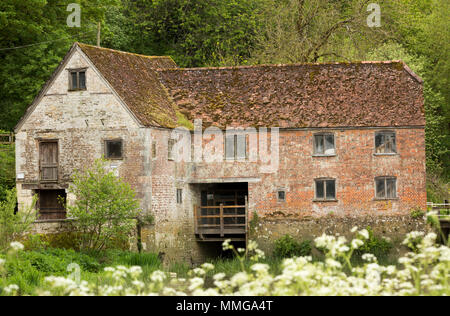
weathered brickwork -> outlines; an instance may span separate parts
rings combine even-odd
[[[41,189],[68,189],[73,172],[90,166],[105,153],[105,140],[123,139],[124,159],[108,161],[110,168],[133,187],[141,203],[142,211],[154,214],[156,224],[142,229],[142,242],[145,250],[161,253],[168,262],[180,259],[190,262],[198,262],[214,245],[197,243],[194,231],[194,205],[200,205],[202,185],[209,183],[248,183],[248,214],[250,219],[257,213],[260,220],[253,238],[259,240],[264,248],[269,249],[272,241],[287,232],[301,239],[311,238],[324,232],[345,234],[354,226],[372,226],[376,232],[393,238],[411,230],[424,229],[423,223],[411,219],[409,215],[412,208],[426,208],[425,134],[423,126],[401,126],[394,124],[380,128],[371,127],[301,128],[280,130],[279,165],[272,173],[261,172],[262,162],[175,162],[168,158],[168,146],[171,129],[151,127],[139,122],[83,52],[75,49],[65,65],[16,131],[16,154],[17,174],[23,174],[24,178],[17,181],[18,196],[20,208],[31,203],[34,192]],[[44,184],[39,181],[39,145],[40,140],[57,140],[59,153],[59,179],[57,183]],[[389,200],[375,200],[375,177],[388,176],[397,177],[397,198]],[[314,134],[325,131],[334,134],[336,152],[334,156],[322,157],[314,156]],[[324,177],[336,179],[336,201],[315,202],[315,179]],[[394,131],[396,136],[397,153],[388,155],[375,154],[375,134],[379,131]],[[68,69],[87,68],[87,91],[68,92]],[[34,232],[54,233],[68,226],[62,222],[48,222],[35,224]],[[286,201],[279,202],[277,194],[280,189],[286,192]],[[417,81],[408,77],[408,85],[418,85]],[[182,201],[177,201],[177,190],[182,190]],[[76,197],[69,195],[68,200],[70,204]],[[396,117],[384,120],[394,122]],[[421,96],[415,102],[422,103]],[[414,88],[416,95],[420,89]]]

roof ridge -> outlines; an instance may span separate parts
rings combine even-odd
[[[173,60],[172,57],[168,56],[152,56],[134,53],[119,50],[103,47],[101,47],[93,45],[77,42],[74,43],[79,46],[81,46],[79,47],[85,46],[93,48],[102,50],[106,50],[117,53],[132,55],[140,57],[148,58],[153,59],[158,59],[156,58],[163,59],[168,59]]]
[[[163,68],[156,69],[157,71],[172,70],[192,71],[199,70],[222,70],[245,69],[250,69],[268,67],[277,67],[281,68],[284,67],[307,66],[314,66],[333,65],[370,64],[393,64],[400,63],[406,66],[406,64],[401,60],[388,60],[386,61],[361,61],[339,62],[332,62],[310,63],[303,63],[281,64],[269,64],[247,65],[234,66],[214,67],[200,67],[194,68],[196,67],[188,68],[171,68],[161,69]]]

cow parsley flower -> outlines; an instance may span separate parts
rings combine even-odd
[[[11,248],[15,251],[20,251],[24,249],[24,245],[19,242],[12,242],[10,245]]]

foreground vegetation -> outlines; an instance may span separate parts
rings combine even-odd
[[[226,241],[223,246],[225,250],[232,250],[237,258],[227,261],[222,260],[205,264],[191,270],[182,265],[162,269],[158,256],[151,254],[142,255],[126,252],[106,252],[88,255],[65,250],[23,251],[23,244],[13,242],[8,251],[0,260],[0,295],[69,295],[73,296],[102,295],[241,295],[249,296],[270,295],[449,295],[450,247],[436,244],[436,235],[414,232],[407,235],[404,244],[414,250],[398,260],[398,265],[382,266],[373,254],[362,254],[363,263],[355,266],[352,260],[353,255],[366,244],[371,234],[366,230],[358,231],[354,228],[355,239],[348,241],[343,237],[336,237],[324,235],[315,240],[315,246],[322,251],[324,256],[322,260],[314,260],[311,256],[295,257],[283,260],[264,259],[264,254],[253,241],[249,243],[248,249],[236,249]],[[71,275],[67,276],[67,266]]]

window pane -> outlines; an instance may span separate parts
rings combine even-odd
[[[117,159],[122,158],[122,141],[108,141],[106,144],[107,149],[106,152],[107,158]]]
[[[381,178],[376,180],[376,197],[379,198],[385,198],[385,179],[383,178]]]
[[[234,144],[235,144],[234,139],[235,141],[234,135],[230,135],[232,136],[226,136],[225,149],[226,155],[226,159],[234,159],[235,155],[235,151]]]
[[[316,135],[315,138],[315,154],[324,154],[324,139],[323,135]]]
[[[245,159],[246,157],[246,136],[244,135],[237,135],[237,143],[236,147],[237,151],[237,159]]]
[[[79,88],[82,89],[86,89],[86,76],[85,72],[79,72]]]
[[[396,179],[388,179],[386,180],[387,190],[387,198],[396,198]]]
[[[78,89],[78,77],[76,72],[72,72],[71,75],[71,89],[76,90],[74,89]]]
[[[281,201],[285,201],[285,191],[278,191],[278,200]]]
[[[377,135],[376,133],[375,143],[376,149],[376,153],[384,153],[385,151],[385,139],[384,134],[380,133],[378,133]]]
[[[335,148],[334,139],[334,135],[326,135],[325,138],[325,154],[327,155],[331,155],[335,154]]]
[[[389,153],[395,153],[396,151],[395,134],[391,133],[385,135],[386,141],[386,152]]]
[[[168,144],[168,158],[169,160],[173,160],[174,159],[174,155],[173,148],[174,150],[175,141],[174,139],[169,139]]]
[[[178,204],[182,204],[182,189],[177,189],[177,202]]]
[[[326,181],[326,198],[329,199],[334,199],[336,198],[335,185],[335,181],[333,180],[328,180],[330,181]]]
[[[321,180],[317,180],[316,183],[316,198],[319,199],[324,199],[324,181]]]

